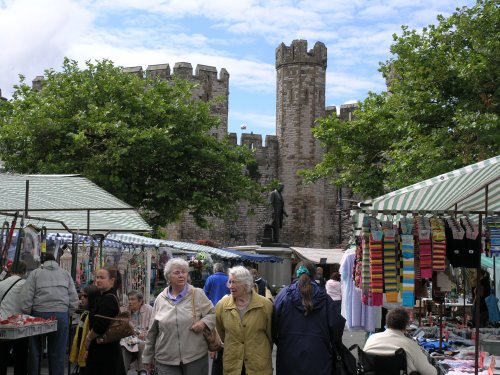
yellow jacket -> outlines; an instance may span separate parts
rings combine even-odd
[[[231,295],[226,296],[217,303],[216,308],[216,327],[224,343],[224,354],[223,361],[224,375],[240,375],[244,364],[247,375],[273,375],[272,362],[272,344],[271,323],[272,319],[273,305],[271,301],[264,297],[252,292],[251,300],[247,310],[242,319],[240,319],[240,315],[233,298]]]
[[[71,363],[77,363],[79,367],[86,367],[86,356],[87,352],[86,347],[86,338],[89,331],[89,313],[86,311],[81,314],[78,322],[76,331],[73,340],[69,358]]]

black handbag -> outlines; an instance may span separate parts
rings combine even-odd
[[[338,375],[353,375],[357,373],[356,359],[351,352],[355,345],[349,349],[342,343],[339,345],[332,343],[332,347],[335,355],[333,370],[333,374]]]

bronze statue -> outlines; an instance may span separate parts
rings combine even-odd
[[[279,231],[282,227],[283,221],[283,216],[288,216],[284,208],[284,200],[282,194],[284,188],[284,184],[279,184],[277,188],[270,193],[269,200],[273,208],[272,216],[272,220],[271,224],[273,231],[272,237],[273,243],[279,243]]]

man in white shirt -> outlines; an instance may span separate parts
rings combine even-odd
[[[13,315],[21,314],[21,304],[22,300],[20,294],[22,288],[25,282],[24,276],[26,272],[26,263],[19,261],[16,272],[6,279],[0,282],[0,320],[4,320]],[[12,350],[14,361],[14,374],[27,374],[28,338],[24,338],[10,341],[4,341],[0,340],[0,369],[0,375],[7,374],[8,359]]]
[[[397,349],[401,348],[405,350],[407,363],[407,370],[409,374],[416,371],[421,375],[437,375],[437,369],[432,366],[416,341],[405,336],[405,332],[409,322],[409,315],[405,308],[400,307],[389,311],[386,317],[386,330],[382,332],[371,335],[366,342],[363,350],[368,353],[379,355],[393,355]]]

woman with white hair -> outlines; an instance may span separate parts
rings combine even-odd
[[[219,301],[216,306],[216,323],[217,329],[224,343],[223,366],[224,375],[237,375],[248,374],[273,375],[272,360],[272,336],[271,325],[273,309],[273,303],[266,298],[253,291],[254,282],[252,274],[244,266],[237,266],[228,270],[228,286],[231,293]]]
[[[208,374],[208,345],[202,333],[205,327],[212,329],[215,325],[215,310],[212,303],[205,295],[202,289],[196,288],[188,283],[188,263],[180,258],[172,258],[165,264],[164,274],[168,284],[167,288],[158,295],[153,306],[153,316],[147,336],[143,357],[143,364],[150,374],[155,367],[157,375],[203,375]]]

